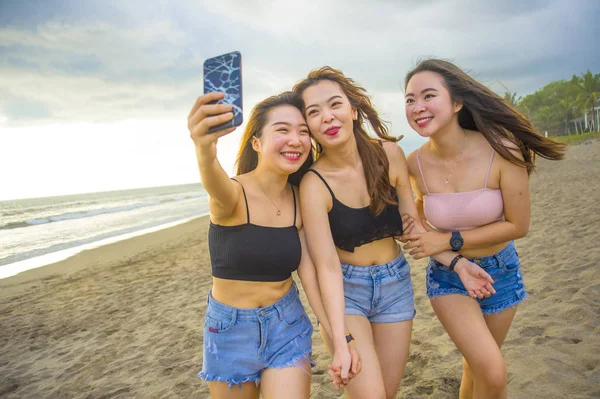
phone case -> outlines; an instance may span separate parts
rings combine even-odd
[[[226,123],[210,128],[209,133],[227,128],[241,125],[243,121],[242,88],[241,57],[241,53],[237,51],[207,59],[204,64],[204,93],[219,91],[225,93],[225,97],[217,102],[213,103],[219,103],[231,104],[233,107],[234,118]]]

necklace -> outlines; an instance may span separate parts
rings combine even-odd
[[[276,215],[279,216],[281,215],[281,212],[279,207],[269,196],[263,188],[259,180],[257,179],[259,187],[265,196],[266,196],[276,209],[277,210]],[[284,192],[282,195],[282,197],[285,193],[285,189]]]
[[[445,184],[449,184],[449,178],[452,176],[460,158],[461,158],[466,142],[467,136],[463,128],[464,138],[461,148],[461,149],[454,161],[453,166],[450,172],[445,178]]]

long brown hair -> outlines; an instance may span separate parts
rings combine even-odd
[[[434,72],[442,76],[445,86],[448,90],[453,102],[463,105],[458,114],[459,124],[462,128],[481,132],[497,153],[512,163],[527,168],[529,175],[534,170],[536,154],[544,158],[552,160],[559,160],[564,158],[566,145],[540,135],[527,118],[516,110],[502,98],[450,62],[438,59],[427,59],[422,61],[411,71],[405,76],[405,89],[413,76],[417,73],[424,71]],[[523,156],[524,161],[513,155],[501,140],[507,139],[518,147]]]
[[[389,135],[387,127],[380,118],[371,101],[365,89],[346,76],[340,71],[325,65],[319,69],[311,71],[306,78],[296,84],[292,90],[300,95],[309,87],[314,85],[323,80],[327,80],[338,83],[351,104],[357,111],[358,117],[353,123],[353,129],[359,154],[361,158],[370,199],[370,213],[378,216],[384,209],[386,205],[398,205],[393,196],[389,181],[389,162],[384,149],[370,138],[364,127],[364,120],[368,121],[377,136],[387,141],[396,142],[400,140]],[[323,152],[322,147],[318,144],[315,153],[315,159]]]
[[[287,91],[276,95],[269,97],[255,105],[251,112],[250,117],[246,125],[237,156],[236,161],[237,168],[236,175],[244,174],[256,169],[258,162],[258,155],[252,146],[252,137],[261,138],[263,129],[268,121],[270,111],[279,106],[292,106],[296,108],[303,114],[304,103],[299,95],[291,91]],[[309,169],[313,162],[313,154],[311,149],[307,159],[297,172],[295,172],[288,177],[288,181],[298,187],[301,178],[305,172]]]

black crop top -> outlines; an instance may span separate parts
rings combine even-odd
[[[402,235],[403,230],[401,217],[397,206],[393,205],[387,205],[379,216],[372,216],[369,210],[369,206],[362,208],[352,208],[344,204],[337,199],[329,185],[321,175],[314,169],[309,169],[309,171],[315,173],[323,182],[329,191],[332,197],[332,207],[328,215],[332,237],[336,247],[348,252],[354,252],[354,248],[383,238]],[[393,192],[393,197],[397,200],[396,192],[390,187]]]
[[[246,204],[247,218],[247,223],[234,226],[226,226],[210,223],[208,237],[208,243],[212,267],[212,275],[218,278],[248,281],[265,281],[272,282],[283,281],[291,277],[291,273],[298,268],[301,258],[301,244],[296,225],[296,202],[295,193],[292,186],[294,202],[294,221],[292,225],[287,227],[270,227],[251,224],[247,198],[242,184],[242,190]]]

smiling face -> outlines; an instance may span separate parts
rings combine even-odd
[[[348,98],[338,83],[328,80],[322,80],[317,83],[305,89],[301,95],[306,105],[305,111],[306,121],[315,140],[325,148],[331,147],[345,142],[354,134],[353,123],[357,116],[357,112],[351,104]]]
[[[277,169],[287,174],[291,174],[297,171],[306,160],[311,150],[311,145],[308,127],[299,109],[289,105],[282,105],[274,108],[269,111],[267,122],[261,132],[260,138],[252,137],[252,145],[254,149],[259,155],[259,165],[268,165]]]
[[[405,105],[406,117],[411,127],[420,135],[424,137],[430,137],[453,123],[458,123],[458,113],[463,106],[452,101],[450,93],[444,84],[443,77],[435,72],[424,71],[415,74],[408,83],[406,88]]]

